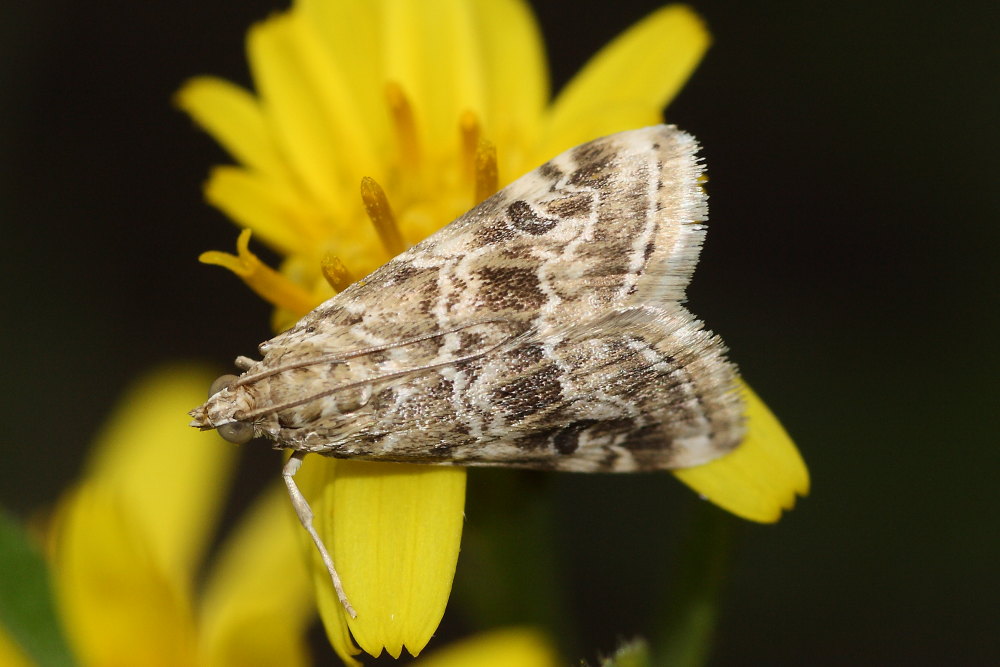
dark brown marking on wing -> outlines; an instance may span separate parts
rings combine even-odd
[[[452,280],[452,288],[445,301],[446,309],[451,313],[462,299],[467,287],[467,282],[453,273],[450,276]]]
[[[372,402],[376,407],[376,409],[382,409],[380,406],[390,407],[398,401],[397,392],[395,388],[391,386],[387,386],[376,393],[372,398]]]
[[[506,419],[509,424],[515,424],[546,409],[559,404],[562,398],[561,374],[558,368],[546,359],[545,351],[537,343],[519,348],[516,360],[512,359],[524,371],[511,381],[500,385],[493,389],[490,396],[496,408]]]
[[[417,278],[422,271],[426,271],[426,269],[421,269],[406,261],[396,261],[391,264],[385,274],[386,277],[384,286],[403,285],[412,280]]]
[[[544,450],[548,450],[551,446],[551,441],[549,432],[542,432],[525,435],[518,438],[512,442],[520,449],[528,452]],[[532,465],[536,465],[535,460],[529,459],[532,463]]]
[[[558,181],[563,177],[563,172],[551,162],[547,162],[539,167],[537,170],[538,175],[542,177],[542,179],[552,182],[552,190],[556,188]]]
[[[599,162],[586,164],[573,172],[568,178],[568,182],[574,186],[601,189],[608,187],[613,173],[606,164]]]
[[[607,141],[596,141],[580,145],[570,151],[573,159],[579,166],[586,167],[596,163],[600,165],[612,162],[615,154],[620,150],[620,146]]]
[[[652,255],[655,250],[655,241],[650,241],[644,249],[643,261],[647,262]]]
[[[428,459],[433,461],[446,460],[452,459],[454,457],[455,445],[441,442],[430,446],[428,450]]]
[[[492,310],[517,309],[536,309],[545,303],[546,298],[541,290],[537,272],[528,268],[508,267],[483,267],[476,272],[481,281],[480,295],[485,305]]]
[[[336,323],[343,326],[350,327],[359,324],[363,321],[364,317],[363,313],[354,313],[344,309],[340,309],[335,317]]]
[[[459,339],[459,352],[464,354],[467,351],[477,350],[485,347],[486,338],[483,334],[472,331],[466,331],[464,330],[458,333]]]
[[[608,187],[618,168],[614,153],[617,147],[607,143],[593,142],[576,148],[572,151],[573,159],[579,167],[567,177],[567,182],[575,186],[600,189]]]
[[[561,218],[586,217],[590,215],[594,203],[594,199],[591,193],[583,192],[578,193],[548,202],[544,206],[546,212],[554,216]]]
[[[474,238],[477,244],[483,246],[487,246],[506,242],[513,238],[514,234],[507,225],[503,224],[500,219],[495,219],[497,220],[484,223],[476,230]]]
[[[535,212],[528,203],[523,200],[516,200],[507,207],[507,217],[514,228],[524,233],[537,236],[545,234],[552,230],[560,221],[555,218],[545,218]]]
[[[567,455],[573,454],[579,446],[580,436],[582,432],[598,422],[595,420],[580,420],[564,427],[555,433],[552,439],[553,445],[560,454]]]
[[[509,198],[502,192],[494,195],[479,204],[462,218],[469,227],[472,233],[472,243],[473,247],[494,245],[503,243],[515,237],[516,233],[505,223],[503,213]]]
[[[662,424],[655,423],[647,425],[636,430],[631,434],[622,445],[635,456],[640,456],[644,453],[651,452],[663,452],[669,449],[669,441],[663,429]]]

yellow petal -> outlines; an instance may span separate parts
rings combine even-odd
[[[332,142],[326,149],[337,153],[337,163],[340,168],[343,194],[356,195],[357,186],[363,176],[385,179],[385,166],[378,151],[384,150],[389,134],[388,118],[384,105],[374,108],[367,108],[376,99],[372,94],[381,93],[376,81],[363,82],[360,89],[352,86],[354,78],[344,72],[344,64],[332,57],[317,28],[302,12],[291,12],[289,16],[297,57],[309,87],[306,93],[312,93],[331,132]],[[361,100],[368,100],[368,104],[360,104]]]
[[[188,80],[175,97],[175,103],[217,140],[231,155],[245,165],[272,177],[287,180],[287,168],[276,149],[257,100],[246,90],[227,81],[213,77],[202,76]]]
[[[128,495],[98,479],[81,485],[61,502],[54,523],[53,578],[59,610],[69,642],[82,665],[143,665],[152,667],[195,663],[195,634],[189,589],[164,569],[150,536],[158,532],[148,511]],[[157,487],[156,473],[151,472],[138,481]],[[159,501],[167,507],[177,500],[183,505],[187,501],[171,496]],[[204,497],[204,492],[192,489],[195,496]],[[192,526],[197,541],[198,526]]]
[[[7,667],[33,667],[34,663],[24,651],[21,647],[11,636],[1,624],[0,627],[0,665]]]
[[[263,240],[283,254],[311,254],[329,232],[323,221],[322,214],[292,188],[266,175],[241,168],[226,166],[213,169],[205,186],[205,196],[208,202],[221,210],[241,226],[252,229]]]
[[[343,217],[345,213],[344,205],[339,196],[341,190],[339,156],[331,148],[334,144],[331,129],[322,115],[318,97],[304,73],[295,42],[294,29],[289,14],[281,14],[252,27],[247,36],[247,52],[254,80],[272,133],[281,152],[286,157],[297,184],[331,214]]]
[[[214,528],[230,478],[236,449],[214,434],[201,433],[187,426],[186,412],[204,399],[214,374],[200,368],[178,365],[153,372],[127,392],[121,405],[100,434],[87,473],[87,478],[114,497],[142,533],[149,554],[165,572],[177,582],[188,581],[203,553],[206,541]]]
[[[536,165],[527,163],[526,147],[536,144],[540,119],[549,95],[547,64],[540,32],[529,6],[520,0],[499,0],[478,4],[477,28],[478,36],[483,42],[485,74],[488,84],[488,108],[484,120],[488,122],[486,138],[502,149],[499,155],[501,184],[505,184]]]
[[[406,0],[386,0],[384,32],[386,79],[400,85],[414,107],[421,150],[435,163],[459,154],[458,120],[463,111],[471,111],[481,116],[485,113],[487,96],[482,45],[477,40],[475,9],[474,4],[460,0],[423,0],[417,3]]]
[[[311,26],[327,51],[329,60],[336,65],[344,78],[346,88],[351,91],[360,116],[366,120],[366,131],[372,131],[375,138],[383,135],[373,131],[385,118],[385,100],[382,85],[382,48],[381,16],[383,3],[370,0],[295,0],[293,11],[300,14],[303,20]]]
[[[371,258],[385,258],[379,240],[371,224],[359,225],[356,219],[332,219],[285,185],[263,175],[233,167],[218,167],[213,170],[205,188],[206,199],[242,226],[252,229],[263,240],[283,254],[307,258],[314,263],[314,273],[319,276],[319,261],[331,243],[335,243],[337,253],[355,275],[365,275],[378,266],[371,266]],[[356,201],[358,216],[364,216],[359,190],[360,178],[351,193],[351,201]]]
[[[347,595],[357,612],[357,619],[346,619],[358,646],[374,656],[383,650],[398,658],[404,646],[414,656],[422,650],[438,626],[449,597],[459,549],[463,521],[466,471],[462,468],[342,461],[334,463],[332,481],[325,486],[321,513],[317,517],[317,529],[329,547]],[[324,604],[322,595],[330,595],[331,584],[325,575],[319,578],[320,611],[332,640],[341,632],[344,614],[339,605]]]
[[[644,105],[657,114],[672,100],[698,64],[709,44],[710,37],[700,17],[685,5],[671,5],[656,11],[630,28],[601,50],[566,86],[555,101],[546,124],[546,153],[550,156],[595,137],[581,134],[575,130],[575,123],[590,116],[599,116],[622,104],[627,106]],[[630,128],[607,123],[598,136]]]
[[[258,501],[229,540],[214,567],[203,597],[202,612],[202,664],[216,666],[286,665],[290,667],[310,664],[305,636],[314,612],[311,577],[302,558],[302,548],[298,533],[302,530],[294,515],[284,488],[275,486]]]
[[[592,111],[569,121],[557,131],[546,135],[534,148],[529,159],[528,169],[536,167],[565,150],[599,137],[603,137],[627,129],[646,127],[662,123],[661,110],[644,103],[621,103],[598,112]]]
[[[746,402],[747,432],[742,444],[730,454],[702,466],[673,471],[677,478],[710,501],[738,516],[754,521],[769,523],[777,521],[783,511],[793,508],[797,495],[806,495],[809,490],[809,474],[799,452],[775,416],[752,390],[746,384],[742,384],[743,396]]]
[[[511,628],[498,630],[482,634],[435,651],[416,663],[420,667],[466,667],[472,665],[479,667],[554,667],[561,664],[550,641],[540,632],[526,628]]]
[[[359,114],[345,81],[317,41],[316,35],[297,13],[286,13],[274,17],[253,27],[248,36],[248,52],[255,83],[260,93],[271,129],[296,178],[333,219],[349,219],[352,210],[349,205],[356,200],[357,170],[378,177],[382,175],[367,173],[379,165],[375,158],[368,124]]]
[[[350,634],[344,609],[334,592],[330,577],[317,554],[311,567],[316,594],[317,608],[322,619],[327,638],[339,658],[349,667],[360,667],[363,663],[352,657],[361,653],[361,649],[356,646]],[[309,547],[316,550],[310,540]]]

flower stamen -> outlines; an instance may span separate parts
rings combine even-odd
[[[413,167],[419,163],[420,154],[415,119],[412,106],[402,88],[399,84],[391,81],[386,84],[386,96],[395,131],[400,153],[400,159],[402,164],[407,167]]]
[[[259,296],[277,307],[290,311],[300,317],[315,308],[315,299],[305,290],[278,272],[266,265],[248,249],[251,233],[251,229],[243,229],[237,241],[237,255],[219,251],[208,251],[201,254],[198,259],[201,263],[221,266],[230,270],[246,283]]]
[[[321,260],[321,271],[328,284],[338,293],[354,282],[354,279],[349,270],[339,257],[328,251]]]
[[[404,251],[405,247],[395,218],[383,188],[372,178],[367,176],[362,179],[361,186],[361,194],[365,209],[383,245],[391,258]]]
[[[471,181],[474,181],[477,150],[480,142],[481,130],[477,115],[472,110],[465,110],[459,120],[459,126],[461,141],[462,174]]]
[[[474,203],[477,204],[494,194],[498,189],[498,168],[496,147],[493,143],[481,138],[476,148],[474,169],[475,177]]]

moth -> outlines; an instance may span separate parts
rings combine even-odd
[[[720,340],[684,307],[685,293],[704,239],[707,208],[696,140],[673,126],[660,125],[606,136],[569,150],[523,176],[431,236],[316,308],[290,329],[259,346],[263,360],[236,359],[242,375],[219,378],[207,402],[191,412],[193,427],[218,430],[225,439],[240,443],[261,435],[274,441],[274,448],[294,450],[282,474],[299,517],[321,552],[343,605],[353,614],[329,555],[311,524],[311,510],[292,479],[306,453],[343,458],[430,464],[515,467],[580,472],[625,472],[689,467],[715,459],[737,446],[743,435],[743,405],[736,385],[737,372]]]

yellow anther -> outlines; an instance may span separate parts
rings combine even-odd
[[[475,157],[475,180],[474,203],[477,204],[495,193],[498,188],[498,171],[496,147],[493,143],[485,140],[480,140],[477,147]]]
[[[386,96],[395,131],[400,154],[401,163],[405,166],[414,167],[419,161],[419,142],[417,136],[416,123],[412,107],[405,93],[400,85],[394,82],[387,82],[386,87]]]
[[[362,179],[361,186],[361,194],[365,208],[385,249],[391,257],[401,253],[405,248],[399,229],[385,193],[381,186],[372,178],[367,176]]]
[[[321,262],[321,268],[323,276],[331,287],[338,293],[342,291],[354,281],[352,276],[349,271],[340,258],[333,254],[328,252],[324,256]]]
[[[476,157],[481,135],[481,128],[476,114],[467,109],[460,117],[459,126],[461,141],[462,173],[472,182],[475,177],[475,171]]]

